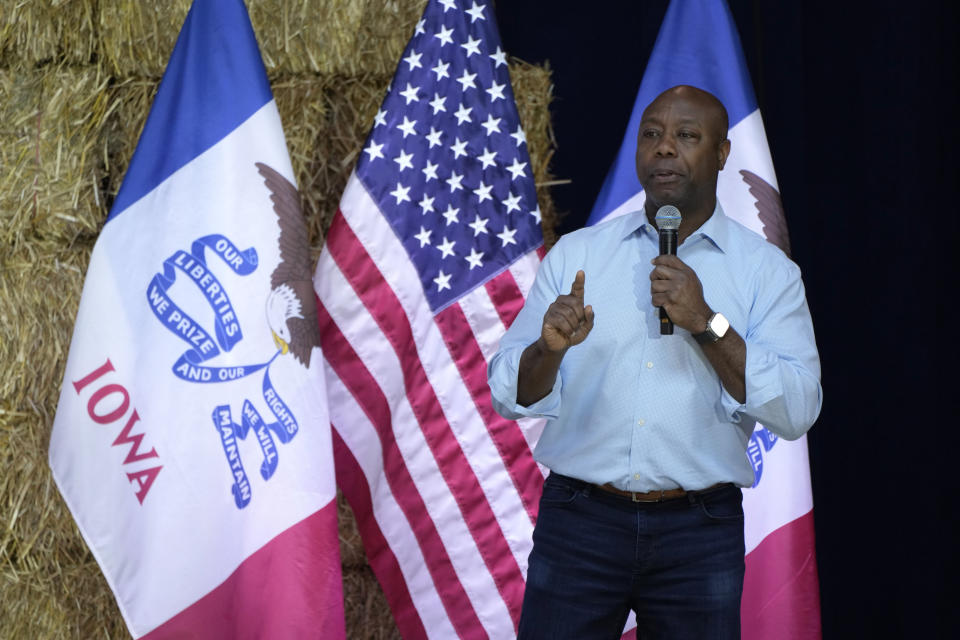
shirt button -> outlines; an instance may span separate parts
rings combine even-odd
[[[646,367],[649,369],[652,369],[654,365],[653,364],[650,360],[646,363]]]
[[[643,419],[639,419],[637,423],[639,427],[640,426],[644,426],[645,422],[645,420]]]
[[[641,477],[642,476],[638,473],[633,475],[634,479],[639,480]]]

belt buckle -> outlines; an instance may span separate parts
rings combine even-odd
[[[632,502],[637,503],[658,503],[663,501],[664,490],[660,490],[659,493],[660,495],[655,499],[641,499],[636,496],[641,495],[637,492],[631,492],[631,498]]]

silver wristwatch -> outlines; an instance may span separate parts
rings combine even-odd
[[[718,342],[726,333],[730,326],[726,318],[720,313],[713,313],[708,320],[705,332],[692,335],[699,344],[712,344]]]

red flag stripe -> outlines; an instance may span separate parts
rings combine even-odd
[[[821,636],[818,577],[815,554],[813,510],[774,531],[745,557],[746,570],[741,608],[742,636],[744,640],[760,640],[773,637],[794,640],[818,640]]]
[[[488,362],[496,352],[505,329],[485,288],[480,286],[462,297],[458,303],[470,328],[484,359]],[[510,270],[520,289],[529,289],[532,285],[540,261],[535,252],[530,252],[514,264]],[[525,441],[527,449],[532,450],[533,445],[541,434],[546,421],[541,418],[525,418],[517,421],[517,426]],[[534,461],[535,466],[540,474],[540,478],[534,502],[538,502],[544,474]],[[529,546],[523,556],[524,562],[529,551]]]
[[[496,309],[505,328],[509,328],[524,304],[523,296],[510,270],[506,270],[497,276],[487,281],[484,285]]]
[[[402,366],[380,329],[326,250],[319,260],[325,276],[314,283],[321,300],[330,300],[327,310],[340,330],[379,385],[392,409],[392,426],[398,447],[447,549],[456,572],[487,632],[494,638],[513,632],[511,616],[494,580],[473,543],[471,534],[415,419],[404,389]],[[519,566],[525,566],[532,526],[514,486],[451,359],[432,315],[428,313],[419,319],[433,329],[429,341],[435,346],[424,354],[427,358],[444,356],[444,377],[455,379],[461,393],[451,394],[451,383],[447,382],[444,402],[453,403],[453,411],[443,406],[452,423],[478,437],[463,447],[472,456],[471,463],[479,478],[488,484],[484,488],[502,526],[515,533],[508,543]],[[342,435],[366,471],[369,484],[379,491],[373,501],[382,508],[382,502],[393,498],[381,490],[389,483],[379,479],[374,471],[383,463],[372,458],[379,455],[379,439],[374,429],[365,427],[367,420],[360,408],[351,408],[348,414],[340,412],[340,404],[346,402],[355,405],[352,395],[330,396],[331,418],[335,423],[357,428],[343,431]],[[424,561],[404,559],[402,545],[417,545],[412,535],[398,541],[388,536],[405,571],[423,572]],[[422,603],[421,593],[434,591],[433,585],[421,582],[409,586],[415,602]],[[385,530],[394,527],[377,513],[378,520]],[[397,508],[393,519],[405,521],[405,517]],[[331,373],[329,387],[335,388],[336,375]],[[427,628],[433,630],[437,626],[428,622],[421,608]],[[443,609],[437,601],[431,607]],[[437,367],[437,362],[428,362],[429,366]]]
[[[460,299],[459,303],[478,343],[482,353],[488,363],[498,349],[500,339],[506,327],[500,322],[495,322],[489,317],[493,304],[485,288],[478,288]],[[525,297],[531,289],[541,262],[538,250],[530,252],[515,262],[509,270],[521,294]],[[527,444],[527,448],[531,450],[539,438],[546,423],[544,418],[524,418],[517,421],[517,425]],[[539,497],[545,472],[535,463],[541,476],[536,494],[535,502],[539,502]]]
[[[354,457],[368,487],[373,519],[389,546],[389,551],[396,559],[416,610],[424,626],[432,637],[455,637],[459,635],[449,618],[415,532],[397,500],[386,475],[380,440],[375,428],[351,392],[336,375],[329,363],[325,361],[328,397],[335,410],[331,412],[331,420],[340,426],[339,436]],[[459,581],[469,596],[473,596],[475,590],[467,579]],[[380,549],[368,549],[368,557],[378,556]],[[508,617],[501,601],[499,610],[501,619]],[[455,571],[459,568],[452,555],[451,562]],[[435,526],[442,535],[440,524],[433,517]],[[473,604],[478,618],[484,618]],[[441,535],[441,542],[445,545],[449,542]],[[491,592],[494,588],[491,580],[489,588]],[[463,538],[468,535],[464,526]],[[426,450],[421,443],[420,450]]]
[[[326,245],[332,257],[386,337],[402,364],[405,385],[410,403],[441,473],[455,499],[480,555],[494,580],[515,624],[518,623],[522,595],[523,575],[493,511],[468,460],[451,429],[419,358],[412,330],[402,305],[342,215],[337,215],[329,231]]]
[[[494,443],[481,418],[465,381],[460,378],[454,362],[427,302],[419,277],[404,248],[361,182],[354,177],[349,180],[343,196],[341,212],[347,223],[372,259],[380,274],[400,301],[406,317],[403,321],[412,327],[419,358],[439,401],[450,428],[464,452],[498,520],[518,566],[525,567],[530,548],[532,529],[530,518]],[[381,338],[378,325],[371,321],[362,333],[355,319],[359,315],[368,316],[367,309],[357,302],[350,285],[344,280],[341,288],[351,291],[347,302],[331,287],[331,300],[336,299],[337,309],[328,308],[341,327],[351,327],[344,332],[370,365],[374,360],[395,357],[387,341]],[[504,328],[484,287],[476,287],[459,300],[484,353],[498,344]],[[396,393],[405,393],[405,378],[399,367],[391,366],[374,372],[382,385]],[[438,507],[435,501],[427,501],[434,517],[454,518],[462,525],[459,508],[452,500],[450,506]],[[540,263],[534,259],[523,257],[514,264],[527,266],[516,270],[522,274]],[[452,553],[455,565],[463,576],[458,554]],[[521,426],[522,434],[529,436],[526,426]],[[341,274],[331,259],[329,266]],[[496,597],[491,593],[487,593],[485,601]],[[443,523],[437,521],[441,531],[446,532]],[[471,567],[477,558],[475,554],[469,561]],[[382,347],[372,346],[380,338]],[[482,565],[474,569],[487,573]],[[401,450],[407,450],[401,438]]]
[[[323,304],[318,300],[317,309],[319,325],[321,329],[321,346],[327,362],[360,405],[380,439],[385,475],[397,502],[411,526],[446,612],[459,634],[468,635],[482,626],[472,605],[456,574],[447,551],[406,466],[398,448],[391,426],[391,413],[389,405],[378,384],[334,323]],[[363,506],[359,504],[354,509],[361,510]],[[331,402],[331,415],[335,406]]]
[[[334,427],[333,444],[337,482],[354,513],[361,538],[366,549],[372,550],[368,554],[368,561],[382,587],[398,628],[406,640],[427,639],[427,632],[413,602],[396,557],[383,535],[374,515],[369,484],[354,455]]]
[[[342,590],[335,501],[282,532],[249,556],[219,586],[141,638],[159,640],[203,636],[212,640],[249,639],[268,637],[311,637],[322,631],[332,637],[345,637],[342,609]]]
[[[437,314],[436,320],[459,371],[470,392],[476,406],[522,500],[532,523],[535,523],[539,498],[542,488],[543,479],[525,439],[516,422],[501,417],[493,408],[486,373],[486,361],[459,304],[453,304]]]

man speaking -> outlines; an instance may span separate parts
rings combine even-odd
[[[730,152],[727,111],[715,96],[694,87],[678,86],[661,93],[642,113],[635,166],[646,195],[645,210],[565,235],[547,255],[525,304],[490,363],[489,380],[496,409],[508,419],[537,415],[549,419],[535,450],[535,459],[550,469],[541,500],[519,630],[519,638],[619,638],[630,610],[636,611],[639,638],[739,639],[744,563],[742,488],[752,486],[754,473],[744,450],[757,421],[779,436],[791,440],[803,436],[818,416],[822,400],[819,359],[799,269],[777,247],[725,216],[716,196],[717,178]],[[681,214],[676,255],[660,255],[656,213],[670,204]],[[675,327],[672,335],[661,335],[660,308]]]

